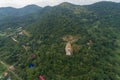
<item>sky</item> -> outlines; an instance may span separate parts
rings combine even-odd
[[[63,2],[68,2],[73,3],[79,5],[85,5],[92,4],[96,2],[103,1],[103,0],[0,0],[0,7],[14,7],[19,8],[23,7],[27,5],[34,4],[38,5],[42,7],[47,6],[52,6],[57,5]],[[116,2],[120,2],[120,0],[104,0],[105,1],[111,1]]]

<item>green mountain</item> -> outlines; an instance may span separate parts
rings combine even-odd
[[[38,6],[34,5],[29,5],[27,6],[26,6],[22,8],[14,8],[10,7],[0,8],[0,29],[3,29],[8,28],[12,26],[12,27],[21,26],[25,26],[32,22],[34,22],[38,16],[37,14],[41,11],[42,8]]]
[[[0,8],[0,19],[5,18],[3,17],[16,16],[21,16],[25,15],[39,11],[41,8],[41,7],[34,5],[30,5],[26,6],[22,8],[18,8],[6,7]]]
[[[120,3],[108,2],[100,2],[90,5],[86,5],[82,6],[69,3],[65,2],[59,5],[52,7],[48,6],[43,8],[38,11],[23,16],[19,16],[17,23],[14,19],[18,17],[14,16],[10,18],[14,18],[7,27],[0,31],[0,58],[2,67],[6,65],[6,68],[13,64],[15,70],[6,71],[12,79],[17,80],[39,80],[39,76],[42,75],[44,76],[46,80],[120,80],[120,34],[119,29],[120,29],[119,25],[120,17]],[[66,45],[69,41],[72,47],[72,54],[68,56],[65,50]],[[6,70],[1,68],[1,74]],[[20,21],[25,24],[19,26],[20,22]],[[13,27],[15,28],[10,28]]]

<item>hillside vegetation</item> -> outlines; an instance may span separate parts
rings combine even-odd
[[[7,24],[7,26],[1,26],[0,39],[0,60],[9,65],[14,65],[15,69],[11,71],[16,73],[22,80],[39,80],[40,75],[44,76],[46,80],[120,80],[120,31],[119,33],[120,27],[120,3],[108,2],[101,2],[90,5],[82,6],[76,5],[69,3],[66,3],[66,2],[59,5],[53,7],[49,7],[41,8],[41,10],[24,16],[19,16],[19,17],[24,19],[22,19],[21,23],[18,18],[18,22],[14,22],[14,20]],[[67,56],[65,51],[65,47],[69,36],[77,39],[71,43],[73,51],[72,55],[71,56]],[[0,73],[4,72],[8,72],[13,80],[17,80],[19,79],[13,75],[10,71],[7,71],[2,68],[0,70],[3,69]],[[14,16],[10,18],[17,18],[16,16]],[[29,15],[30,17],[32,19],[29,19]],[[2,67],[1,64],[0,67]]]

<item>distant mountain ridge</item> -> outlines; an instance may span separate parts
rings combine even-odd
[[[18,8],[8,7],[0,8],[0,19],[11,16],[22,16],[30,14],[38,11],[41,10],[41,7],[40,7],[36,5],[29,5],[27,6],[26,6],[22,8]]]
[[[120,11],[120,3],[111,2],[107,1],[101,1],[103,2],[99,2],[89,5],[76,5],[68,2],[64,2],[56,6],[51,7],[49,6],[43,7],[43,8],[39,6],[35,5],[29,5],[22,8],[20,8],[6,7],[0,8],[0,29],[1,27],[4,28],[11,27],[11,23],[12,25],[15,24],[15,26],[21,26],[18,24],[24,23],[21,25],[27,24],[25,23],[30,22],[29,24],[34,22],[35,20],[39,19],[40,16],[47,15],[49,13],[56,12],[58,9],[61,13],[60,9],[61,10],[63,10],[62,12],[64,13],[63,11],[68,11],[66,12],[70,11],[75,13],[76,14],[80,14],[82,11],[82,13],[85,12],[85,13],[88,12],[94,12],[92,13],[99,15],[103,15],[104,17],[104,13],[106,15],[114,13],[117,15],[119,15]],[[110,10],[113,9],[112,11]]]
[[[0,10],[0,19],[5,17],[12,16],[22,16],[36,12],[42,10],[40,9],[45,9],[41,7],[33,4],[32,5],[28,5],[24,7],[20,8],[8,7],[1,7]],[[105,7],[105,5],[109,6],[107,5],[111,6],[109,5],[113,6],[111,5],[116,6],[120,6],[120,3],[113,2],[107,1],[100,1],[102,2],[98,2],[91,5],[86,5],[84,6],[89,6],[93,7],[91,6],[95,7],[99,6],[103,7],[100,5],[104,5]],[[71,6],[82,6],[80,5],[76,5],[68,2],[64,2],[62,3],[56,6],[70,7]]]

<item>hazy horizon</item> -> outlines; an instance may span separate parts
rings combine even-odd
[[[41,7],[50,6],[54,6],[64,2],[67,2],[72,3],[78,5],[87,5],[102,1],[109,1],[116,2],[120,2],[120,0],[85,0],[87,1],[79,0],[25,0],[27,1],[22,0],[18,1],[14,0],[9,0],[3,1],[5,0],[0,0],[1,4],[0,2],[0,7],[10,7],[19,8],[29,5],[33,5],[31,4],[37,5]]]

